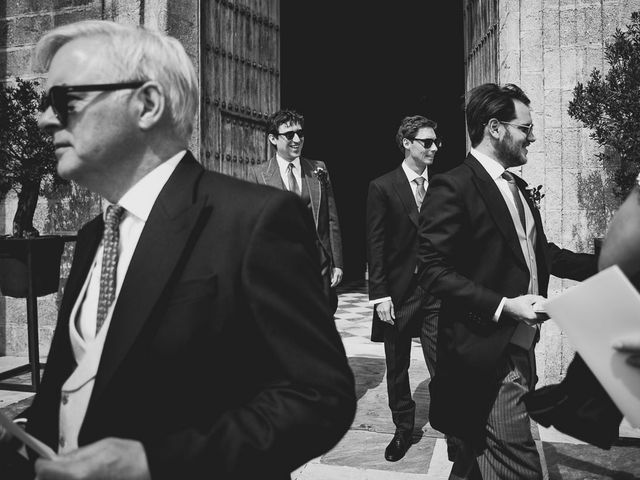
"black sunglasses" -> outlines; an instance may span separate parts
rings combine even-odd
[[[442,142],[439,138],[433,139],[430,138],[424,139],[413,138],[412,141],[416,141],[420,143],[425,149],[429,149],[435,144],[437,148],[441,148],[442,146]]]
[[[295,135],[297,134],[300,139],[304,139],[304,133],[303,129],[297,129],[299,130],[295,130],[281,133],[279,132],[276,133],[276,137],[281,135],[286,137],[286,139],[290,141],[293,140]]]
[[[68,94],[74,92],[107,91],[112,91],[138,88],[144,85],[145,81],[137,81],[133,82],[116,83],[83,85],[57,85],[50,88],[46,95],[43,96],[40,103],[40,111],[44,113],[50,106],[53,112],[62,125],[66,125],[69,113],[68,106],[69,98]]]

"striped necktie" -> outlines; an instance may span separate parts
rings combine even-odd
[[[300,196],[301,192],[296,179],[294,175],[293,170],[296,166],[291,161],[287,167],[288,190]]]
[[[524,207],[521,200],[518,188],[515,182],[513,175],[509,172],[505,170],[501,175],[507,182],[515,203],[523,228],[526,233],[526,224]]]
[[[425,178],[421,176],[413,180],[417,185],[415,196],[418,209],[420,211],[426,192],[425,185],[424,187],[425,182]]]

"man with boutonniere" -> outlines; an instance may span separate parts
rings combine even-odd
[[[318,238],[321,261],[321,270],[325,292],[328,298],[332,311],[336,311],[338,302],[335,287],[341,282],[343,274],[342,246],[340,229],[334,195],[328,171],[324,162],[301,157],[304,141],[304,116],[295,111],[285,109],[276,112],[268,119],[267,138],[276,153],[265,162],[250,167],[247,180],[260,184],[269,185],[282,190],[287,190],[299,195],[313,216]]]
[[[536,140],[529,97],[517,86],[486,83],[468,92],[465,110],[471,149],[462,165],[432,178],[420,213],[418,258],[420,287],[442,300],[438,321],[437,368],[429,386],[431,395],[429,419],[432,427],[446,434],[450,458],[454,463],[449,479],[539,480],[542,476],[541,461],[531,433],[529,418],[521,398],[536,384],[535,346],[539,338],[540,322],[547,318],[538,307],[546,295],[550,275],[581,281],[597,272],[594,255],[573,253],[548,242],[537,205],[542,195],[538,187],[527,193],[526,182],[508,170],[527,164],[528,147]]]

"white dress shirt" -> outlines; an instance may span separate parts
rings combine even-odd
[[[413,194],[415,200],[418,186],[414,180],[419,177],[425,178],[424,187],[426,192],[428,185],[428,170],[426,167],[423,172],[419,175],[408,166],[406,160],[404,160],[401,165],[404,172],[406,176]],[[392,299],[389,295],[386,297],[380,298],[369,301],[369,305],[375,305]],[[417,271],[417,264],[416,269]]]
[[[78,448],[78,437],[88,406],[112,314],[130,262],[150,212],[161,190],[186,152],[181,151],[151,171],[126,192],[117,203],[125,209],[119,227],[119,239],[115,297],[101,329],[96,336],[96,323],[103,249],[102,241],[97,250],[90,270],[72,310],[69,323],[69,331],[72,348],[77,365],[75,370],[62,387],[59,424],[60,433],[59,442],[59,453],[67,453]],[[103,215],[107,214],[105,205]]]
[[[536,242],[536,230],[533,215],[522,193],[518,190],[519,195],[524,208],[525,215],[526,231],[523,227],[518,214],[515,202],[507,181],[501,176],[505,170],[503,166],[492,158],[480,152],[473,148],[469,151],[479,162],[495,182],[503,197],[508,208],[514,224],[524,258],[530,273],[529,284],[527,293],[532,294],[538,294],[538,282],[537,265],[535,256]],[[493,319],[497,322],[503,309],[507,297],[503,297],[494,315]]]
[[[289,189],[288,176],[287,171],[290,163],[294,165],[293,172],[294,176],[296,180],[298,187],[301,191],[302,187],[301,166],[299,157],[295,159],[290,162],[285,160],[276,154],[276,158],[278,165],[281,177],[285,186],[285,188]]]

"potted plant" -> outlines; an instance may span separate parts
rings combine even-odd
[[[63,182],[56,174],[56,162],[52,138],[38,128],[37,122],[42,94],[37,90],[38,82],[17,78],[14,85],[4,84],[0,86],[0,199],[4,198],[9,191],[14,190],[17,194],[18,203],[13,222],[12,234],[0,238],[0,290],[5,295],[24,298],[28,292],[27,282],[30,262],[33,267],[32,272],[36,295],[43,295],[57,291],[59,280],[60,260],[65,240],[59,235],[41,236],[32,224],[39,194],[50,193],[54,187]]]
[[[631,14],[631,21],[626,30],[616,29],[611,40],[605,47],[604,56],[610,68],[604,76],[597,68],[593,70],[586,84],[578,83],[573,91],[574,99],[569,103],[568,112],[570,116],[580,121],[592,130],[590,135],[604,150],[597,156],[604,161],[614,160],[618,164],[612,173],[613,192],[620,202],[627,196],[634,184],[640,169],[640,94],[640,18],[640,11]],[[602,239],[595,238],[593,243],[597,254]]]

